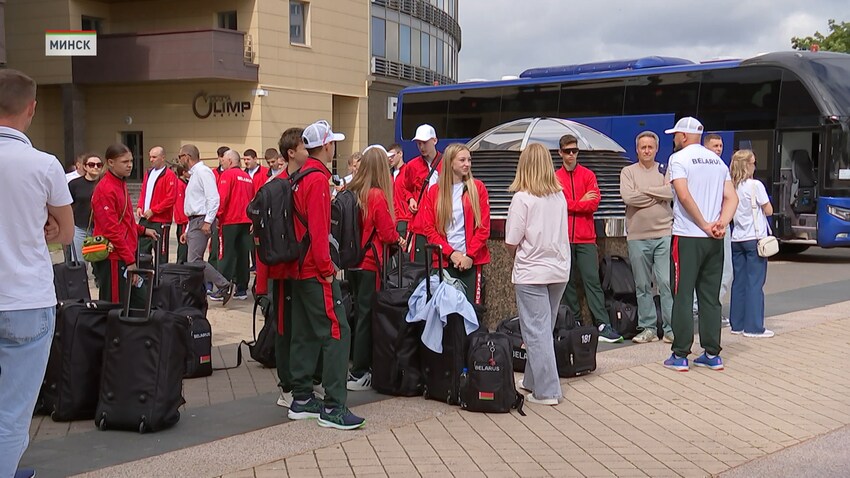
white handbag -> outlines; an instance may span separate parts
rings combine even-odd
[[[766,220],[765,222],[767,229],[768,235],[758,240],[757,247],[757,252],[760,257],[768,258],[778,253],[779,249],[779,242],[772,234],[769,224]],[[755,231],[758,238],[759,234],[758,224],[759,220],[758,210],[759,208],[755,200],[756,190],[754,184],[751,187],[751,204]]]

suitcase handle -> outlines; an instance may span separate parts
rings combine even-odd
[[[159,270],[159,251],[161,244],[161,237],[152,240],[154,244],[153,247],[152,252],[153,271],[158,272]],[[136,263],[139,264],[141,263],[141,251],[140,247],[137,247],[136,254]],[[160,277],[156,277],[157,282]],[[153,284],[153,280],[151,280],[151,284]],[[140,240],[139,244],[140,246],[141,242]]]
[[[132,271],[127,271],[127,278],[123,280],[127,281],[127,292],[124,298],[122,314],[118,317],[121,321],[135,323],[146,322],[150,316],[152,304],[154,287],[153,283],[156,276],[156,272],[148,269],[137,269]],[[149,279],[147,285],[147,295],[143,317],[134,317],[130,315],[130,301],[134,287],[130,279],[133,274],[139,275]]]
[[[72,243],[71,245],[67,246],[69,250],[69,254],[65,254],[65,258],[64,262],[66,266],[70,269],[77,269],[81,267],[85,267],[84,263],[77,255],[76,249]]]
[[[442,246],[437,244],[427,244],[422,248],[425,252],[426,292],[427,301],[431,299],[432,295],[430,283],[430,278],[433,267],[433,255],[435,251],[437,254],[437,263],[438,279],[441,283],[443,280],[443,273],[444,271],[442,261]]]
[[[382,264],[380,265],[381,275],[380,274],[382,289],[386,288],[385,286],[391,274],[395,273],[397,278],[397,284],[401,284],[402,280],[402,264],[401,255],[402,249],[398,243],[394,243],[385,245],[383,252]],[[391,251],[399,254],[399,259],[396,263],[396,267],[392,270],[388,270],[391,264],[389,259],[392,255]]]

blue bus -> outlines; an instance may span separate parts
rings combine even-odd
[[[399,95],[395,131],[396,141],[404,146],[407,159],[419,154],[410,140],[417,126],[427,122],[435,127],[439,140],[438,147],[453,142],[465,142],[492,127],[515,119],[540,116],[570,119],[588,125],[616,140],[635,162],[634,139],[640,131],[653,130],[661,139],[658,160],[664,164],[672,150],[672,138],[662,133],[684,115],[700,118],[708,131],[720,134],[724,141],[723,159],[728,163],[734,149],[752,148],[757,156],[756,177],[765,183],[775,208],[775,235],[782,241],[785,252],[799,252],[812,245],[824,247],[850,246],[850,55],[825,52],[775,52],[744,59],[696,63],[678,58],[658,57],[533,69],[523,72],[518,79],[406,88]]]

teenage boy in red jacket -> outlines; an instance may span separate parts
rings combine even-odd
[[[253,242],[250,232],[251,222],[247,215],[246,210],[255,193],[254,184],[249,175],[239,167],[241,157],[237,151],[229,150],[224,153],[221,163],[223,171],[219,178],[218,187],[220,205],[217,216],[222,240],[222,254],[219,265],[222,276],[236,284],[236,290],[233,299],[243,300],[247,299],[247,288],[249,279],[250,257]],[[219,301],[219,295],[213,294],[210,299]]]
[[[396,220],[396,229],[403,238],[407,235],[408,223],[412,216],[409,210],[407,201],[405,199],[406,195],[403,189],[406,163],[404,161],[403,151],[401,145],[394,143],[387,148],[389,165],[393,182],[393,207]]]
[[[160,263],[167,263],[169,254],[169,233],[173,215],[173,210],[176,199],[177,187],[177,178],[173,171],[165,165],[165,151],[163,147],[157,146],[150,150],[149,155],[151,167],[144,176],[136,212],[141,226],[154,229],[163,240],[160,240],[158,254]],[[142,237],[138,243],[142,253],[150,253],[154,242],[146,237]]]
[[[295,165],[302,172],[312,169],[319,170],[305,176],[294,187],[294,208],[305,219],[293,221],[297,238],[309,237],[309,245],[292,288],[292,329],[291,356],[299,359],[290,363],[293,382],[293,401],[287,414],[290,419],[318,418],[319,426],[347,430],[362,427],[366,420],[351,413],[346,406],[347,394],[346,385],[351,336],[348,322],[342,302],[341,288],[335,277],[336,269],[330,258],[330,203],[331,199],[329,182],[331,174],[326,165],[332,162],[335,150],[335,142],[345,139],[344,135],[334,133],[326,121],[319,121],[305,128],[303,140],[309,154],[303,165]],[[325,391],[324,402],[313,395],[313,378],[320,355],[322,359],[322,381]]]
[[[414,260],[420,263],[424,263],[426,258],[424,247],[427,243],[424,227],[416,220],[420,205],[428,186],[437,184],[442,165],[442,155],[436,150],[437,138],[435,130],[432,125],[424,124],[418,127],[413,140],[420,152],[420,156],[413,158],[404,168],[401,188],[394,188],[402,194],[410,216],[408,228],[409,234],[408,242],[411,246],[412,251],[411,255]]]
[[[596,244],[595,224],[593,216],[599,205],[600,199],[600,192],[595,174],[587,168],[577,163],[579,149],[576,136],[566,134],[559,139],[559,154],[563,161],[563,167],[556,171],[556,176],[561,184],[567,201],[569,233],[571,256],[571,276],[564,294],[564,301],[576,316],[579,316],[580,308],[576,287],[576,280],[581,277],[585,291],[585,295],[594,323],[600,329],[599,340],[610,343],[622,342],[623,338],[610,325],[610,320],[606,311],[598,270],[598,252]]]

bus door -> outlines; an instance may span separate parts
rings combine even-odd
[[[775,176],[776,180],[773,185],[773,202],[775,209],[775,214],[781,217],[781,222],[777,221],[777,235],[786,241],[812,245],[817,243],[817,215],[818,179],[822,153],[822,135],[820,130],[796,130],[779,130],[777,134],[778,170]]]

